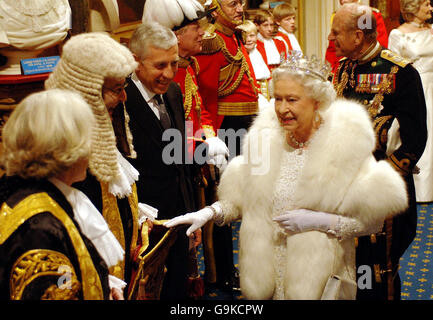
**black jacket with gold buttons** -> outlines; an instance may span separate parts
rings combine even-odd
[[[427,138],[426,113],[426,105],[422,85],[419,74],[409,62],[388,50],[384,49],[378,45],[370,54],[366,53],[363,58],[355,61],[346,58],[342,60],[333,82],[339,96],[357,100],[366,106],[373,120],[377,136],[377,147],[375,153],[377,159],[388,159],[403,175],[411,174],[424,150]],[[394,150],[388,150],[388,132],[394,120],[398,121],[401,144]]]

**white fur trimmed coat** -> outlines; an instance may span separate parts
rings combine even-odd
[[[408,203],[405,183],[398,173],[385,161],[376,161],[372,154],[375,147],[375,136],[369,116],[362,106],[354,102],[341,99],[334,102],[322,115],[324,122],[316,132],[311,142],[293,199],[297,207],[336,214],[356,220],[367,229],[373,225],[381,227],[384,219],[397,214],[405,209]],[[240,247],[239,260],[240,282],[243,295],[248,299],[272,299],[275,289],[274,243],[273,237],[272,202],[276,181],[279,175],[282,156],[286,142],[285,133],[279,123],[273,106],[263,110],[256,119],[245,138],[243,146],[243,155],[234,158],[223,173],[218,191],[218,196],[224,212],[224,224],[235,220],[242,219],[240,230]],[[361,234],[338,239],[333,235],[317,231],[310,231],[287,236],[287,262],[284,275],[284,299],[320,299],[328,277],[332,273],[335,257],[336,265],[334,273],[346,278],[355,280],[355,247],[353,237]]]

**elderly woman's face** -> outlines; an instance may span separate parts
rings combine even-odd
[[[418,11],[415,15],[419,20],[424,22],[432,17],[432,9],[433,9],[430,3],[430,0],[426,0],[421,3],[421,4]]]
[[[319,103],[308,96],[303,86],[298,82],[288,77],[275,81],[274,86],[275,108],[276,113],[281,126],[286,130],[284,131],[298,132],[302,131],[308,133],[312,130],[315,116],[315,112],[318,108]]]

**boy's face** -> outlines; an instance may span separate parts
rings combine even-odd
[[[245,37],[245,43],[244,45],[247,51],[250,52],[255,48],[257,41],[257,34],[254,32],[248,32]]]
[[[278,23],[286,32],[290,33],[294,33],[296,29],[296,19],[295,15],[290,15],[286,17],[285,17]]]
[[[266,21],[259,25],[257,25],[258,32],[266,39],[271,39],[273,34],[274,26],[273,20],[271,18],[267,18],[267,20]]]

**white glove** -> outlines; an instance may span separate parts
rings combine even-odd
[[[333,233],[338,217],[337,215],[318,211],[314,211],[306,209],[298,209],[294,210],[288,211],[284,214],[277,217],[273,218],[281,227],[287,231],[296,233],[315,230],[325,232],[329,232]]]
[[[226,145],[220,138],[216,137],[210,137],[212,138],[208,138],[204,141],[208,144],[209,147],[208,152],[208,158],[206,162],[206,163],[214,165],[221,171],[223,171],[227,165],[227,160],[229,156],[229,150]]]
[[[163,224],[165,227],[170,228],[176,226],[180,224],[191,224],[191,226],[187,229],[186,234],[188,237],[194,232],[200,228],[213,218],[215,213],[210,207],[206,207],[198,211],[186,214],[174,218],[168,221]]]

